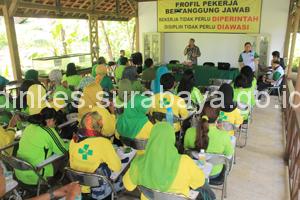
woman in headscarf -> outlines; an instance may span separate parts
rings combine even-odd
[[[34,84],[30,86],[26,95],[27,110],[26,108],[26,110],[29,115],[34,115],[40,113],[42,109],[48,107],[53,108],[57,111],[65,107],[65,102],[63,99],[59,98],[55,98],[51,101],[48,101],[46,94],[46,90],[42,85],[38,84]]]
[[[100,85],[104,91],[109,92],[111,92],[113,89],[114,88],[113,85],[111,78],[107,76],[107,67],[103,65],[100,65],[96,67],[96,83],[100,84]]]
[[[85,114],[89,112],[93,112],[95,111],[102,116],[103,123],[103,127],[102,134],[107,137],[112,137],[115,133],[115,129],[116,119],[114,113],[114,108],[111,104],[107,110],[102,104],[102,97],[103,93],[102,89],[98,83],[94,82],[84,88],[80,102],[83,104],[78,106],[78,114],[79,122]]]
[[[61,155],[66,154],[68,150],[68,146],[60,137],[56,129],[56,111],[51,108],[43,108],[39,114],[34,115],[29,118],[30,125],[27,126],[23,132],[18,148],[17,157],[25,160],[34,166],[39,164],[54,154]],[[15,174],[19,181],[25,184],[32,185],[37,185],[38,177],[33,171],[15,170]],[[42,169],[43,173],[42,177],[46,178],[46,179],[55,175],[54,165],[50,164]],[[61,166],[56,170],[62,169],[66,166]]]
[[[191,69],[189,69],[185,71],[177,89],[177,94],[182,98],[190,98],[192,103],[195,105],[199,105],[203,102],[204,98],[200,91],[195,85],[194,73],[193,72]],[[189,96],[186,95],[186,93],[190,93],[189,94]],[[181,94],[179,93],[185,93],[185,94]]]
[[[72,100],[72,92],[67,85],[63,85],[61,84],[62,78],[62,73],[60,70],[56,69],[55,69],[51,71],[49,75],[50,85],[50,91],[52,92],[51,96],[53,99],[58,98],[63,98],[68,103],[70,103]]]
[[[151,130],[153,126],[153,125],[149,120],[146,114],[147,114],[148,111],[151,103],[151,99],[147,97],[137,94],[131,98],[124,110],[124,113],[120,115],[117,121],[117,126],[116,124],[118,134],[121,136],[132,139],[148,139],[150,136]]]
[[[72,169],[84,172],[93,173],[103,174],[108,177],[110,177],[112,172],[117,172],[121,170],[121,162],[113,147],[111,141],[104,137],[102,132],[104,123],[102,116],[97,112],[88,112],[83,116],[81,121],[79,130],[77,134],[75,134],[73,139],[70,144],[69,154],[70,160],[70,165]],[[108,197],[111,193],[111,189],[107,183],[97,188],[90,188],[83,186],[82,189],[82,193],[91,193],[93,199],[104,199]],[[122,185],[120,179],[114,184],[116,191],[119,191]]]
[[[3,124],[8,124],[10,120],[11,114],[10,112],[14,110],[13,106],[10,100],[11,100],[10,95],[4,91],[4,90],[6,86],[9,82],[8,80],[0,75],[0,93],[1,91],[0,98],[0,107],[1,105],[0,114],[0,123]]]
[[[226,84],[222,84],[219,90],[223,97],[222,101],[219,103],[221,103],[220,107],[221,111],[219,116],[219,120],[226,122],[228,122],[238,127],[243,123],[243,118],[239,109],[237,106],[237,103],[233,101],[234,97],[234,91],[232,87],[228,84],[224,83]],[[232,137],[234,135],[234,131],[230,131],[229,133]]]
[[[27,71],[26,70],[25,76],[25,80],[30,80],[34,81],[39,82],[38,78],[39,74],[38,71],[34,70],[35,69],[31,69]]]
[[[166,66],[162,66],[158,68],[156,73],[156,77],[154,81],[152,82],[151,87],[151,88],[154,93],[155,94],[163,92],[162,90],[161,92],[161,87],[160,87],[161,85],[160,80],[162,76],[163,75],[169,73],[169,71],[167,67]]]
[[[79,84],[78,89],[81,91],[83,91],[84,88],[90,84],[94,82],[95,82],[95,78],[91,76],[87,76],[83,77]]]
[[[152,189],[158,190],[162,192],[167,192],[185,195],[187,198],[189,195],[190,188],[195,189],[199,188],[204,185],[205,180],[205,176],[201,169],[199,168],[191,158],[186,155],[179,155],[175,145],[175,135],[174,128],[169,124],[165,122],[161,123],[157,123],[152,129],[150,138],[148,141],[144,155],[138,156],[133,160],[128,170],[123,179],[124,185],[127,190],[132,191],[139,185]],[[142,193],[141,199],[145,200],[147,199]]]
[[[68,85],[73,87],[76,88],[78,87],[81,80],[82,79],[80,75],[77,74],[77,72],[76,67],[74,63],[69,63],[67,66],[66,74],[63,76],[63,80],[61,81],[65,81],[69,84]]]

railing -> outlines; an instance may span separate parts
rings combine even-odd
[[[292,80],[287,80],[286,83],[287,88],[286,91],[287,92],[286,97],[287,106],[285,110],[285,120],[286,140],[285,161],[287,162],[289,171],[290,196],[291,200],[300,200],[300,112],[296,111],[288,102],[289,102],[290,93],[291,95],[295,90]]]

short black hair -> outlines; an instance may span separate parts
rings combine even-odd
[[[153,64],[153,62],[154,64],[153,59],[149,58],[147,58],[144,63],[146,68],[150,68]]]
[[[120,53],[124,52],[125,54],[125,50],[120,50]]]
[[[126,65],[128,62],[128,58],[126,57],[120,57],[120,61],[119,59],[120,65]]]
[[[172,89],[172,88],[174,85],[175,81],[175,77],[170,73],[165,73],[167,74],[162,75],[160,80],[160,84],[162,85],[164,90],[168,90]]]
[[[251,46],[253,45],[249,42],[247,42],[243,45],[245,46],[250,45]]]
[[[76,67],[74,63],[69,63],[67,66],[66,75],[67,77],[75,75],[77,75],[77,72]]]
[[[190,42],[191,41],[195,42],[195,39],[194,38],[190,38]]]
[[[142,53],[138,52],[134,53],[131,55],[132,64],[133,63],[135,65],[142,65],[143,64],[143,60]]]
[[[99,65],[104,64],[106,64],[106,59],[105,58],[101,56],[101,57],[98,58],[98,63]]]
[[[280,58],[280,52],[276,51],[273,51],[272,54],[273,57],[277,57]]]
[[[234,84],[234,88],[248,88],[249,86],[248,81],[246,77],[242,75],[238,75],[235,80]]]

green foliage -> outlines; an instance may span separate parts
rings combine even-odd
[[[298,72],[298,69],[300,61],[300,57],[296,57],[293,59],[292,68],[292,72]]]
[[[1,49],[8,45],[5,33],[0,33],[0,49]]]

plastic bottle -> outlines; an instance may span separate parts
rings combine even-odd
[[[174,121],[173,112],[171,107],[168,107],[167,110],[166,117],[166,121],[172,125],[173,126]]]
[[[199,161],[200,165],[204,166],[206,162],[205,150],[203,149],[202,148],[199,154],[198,153]]]

